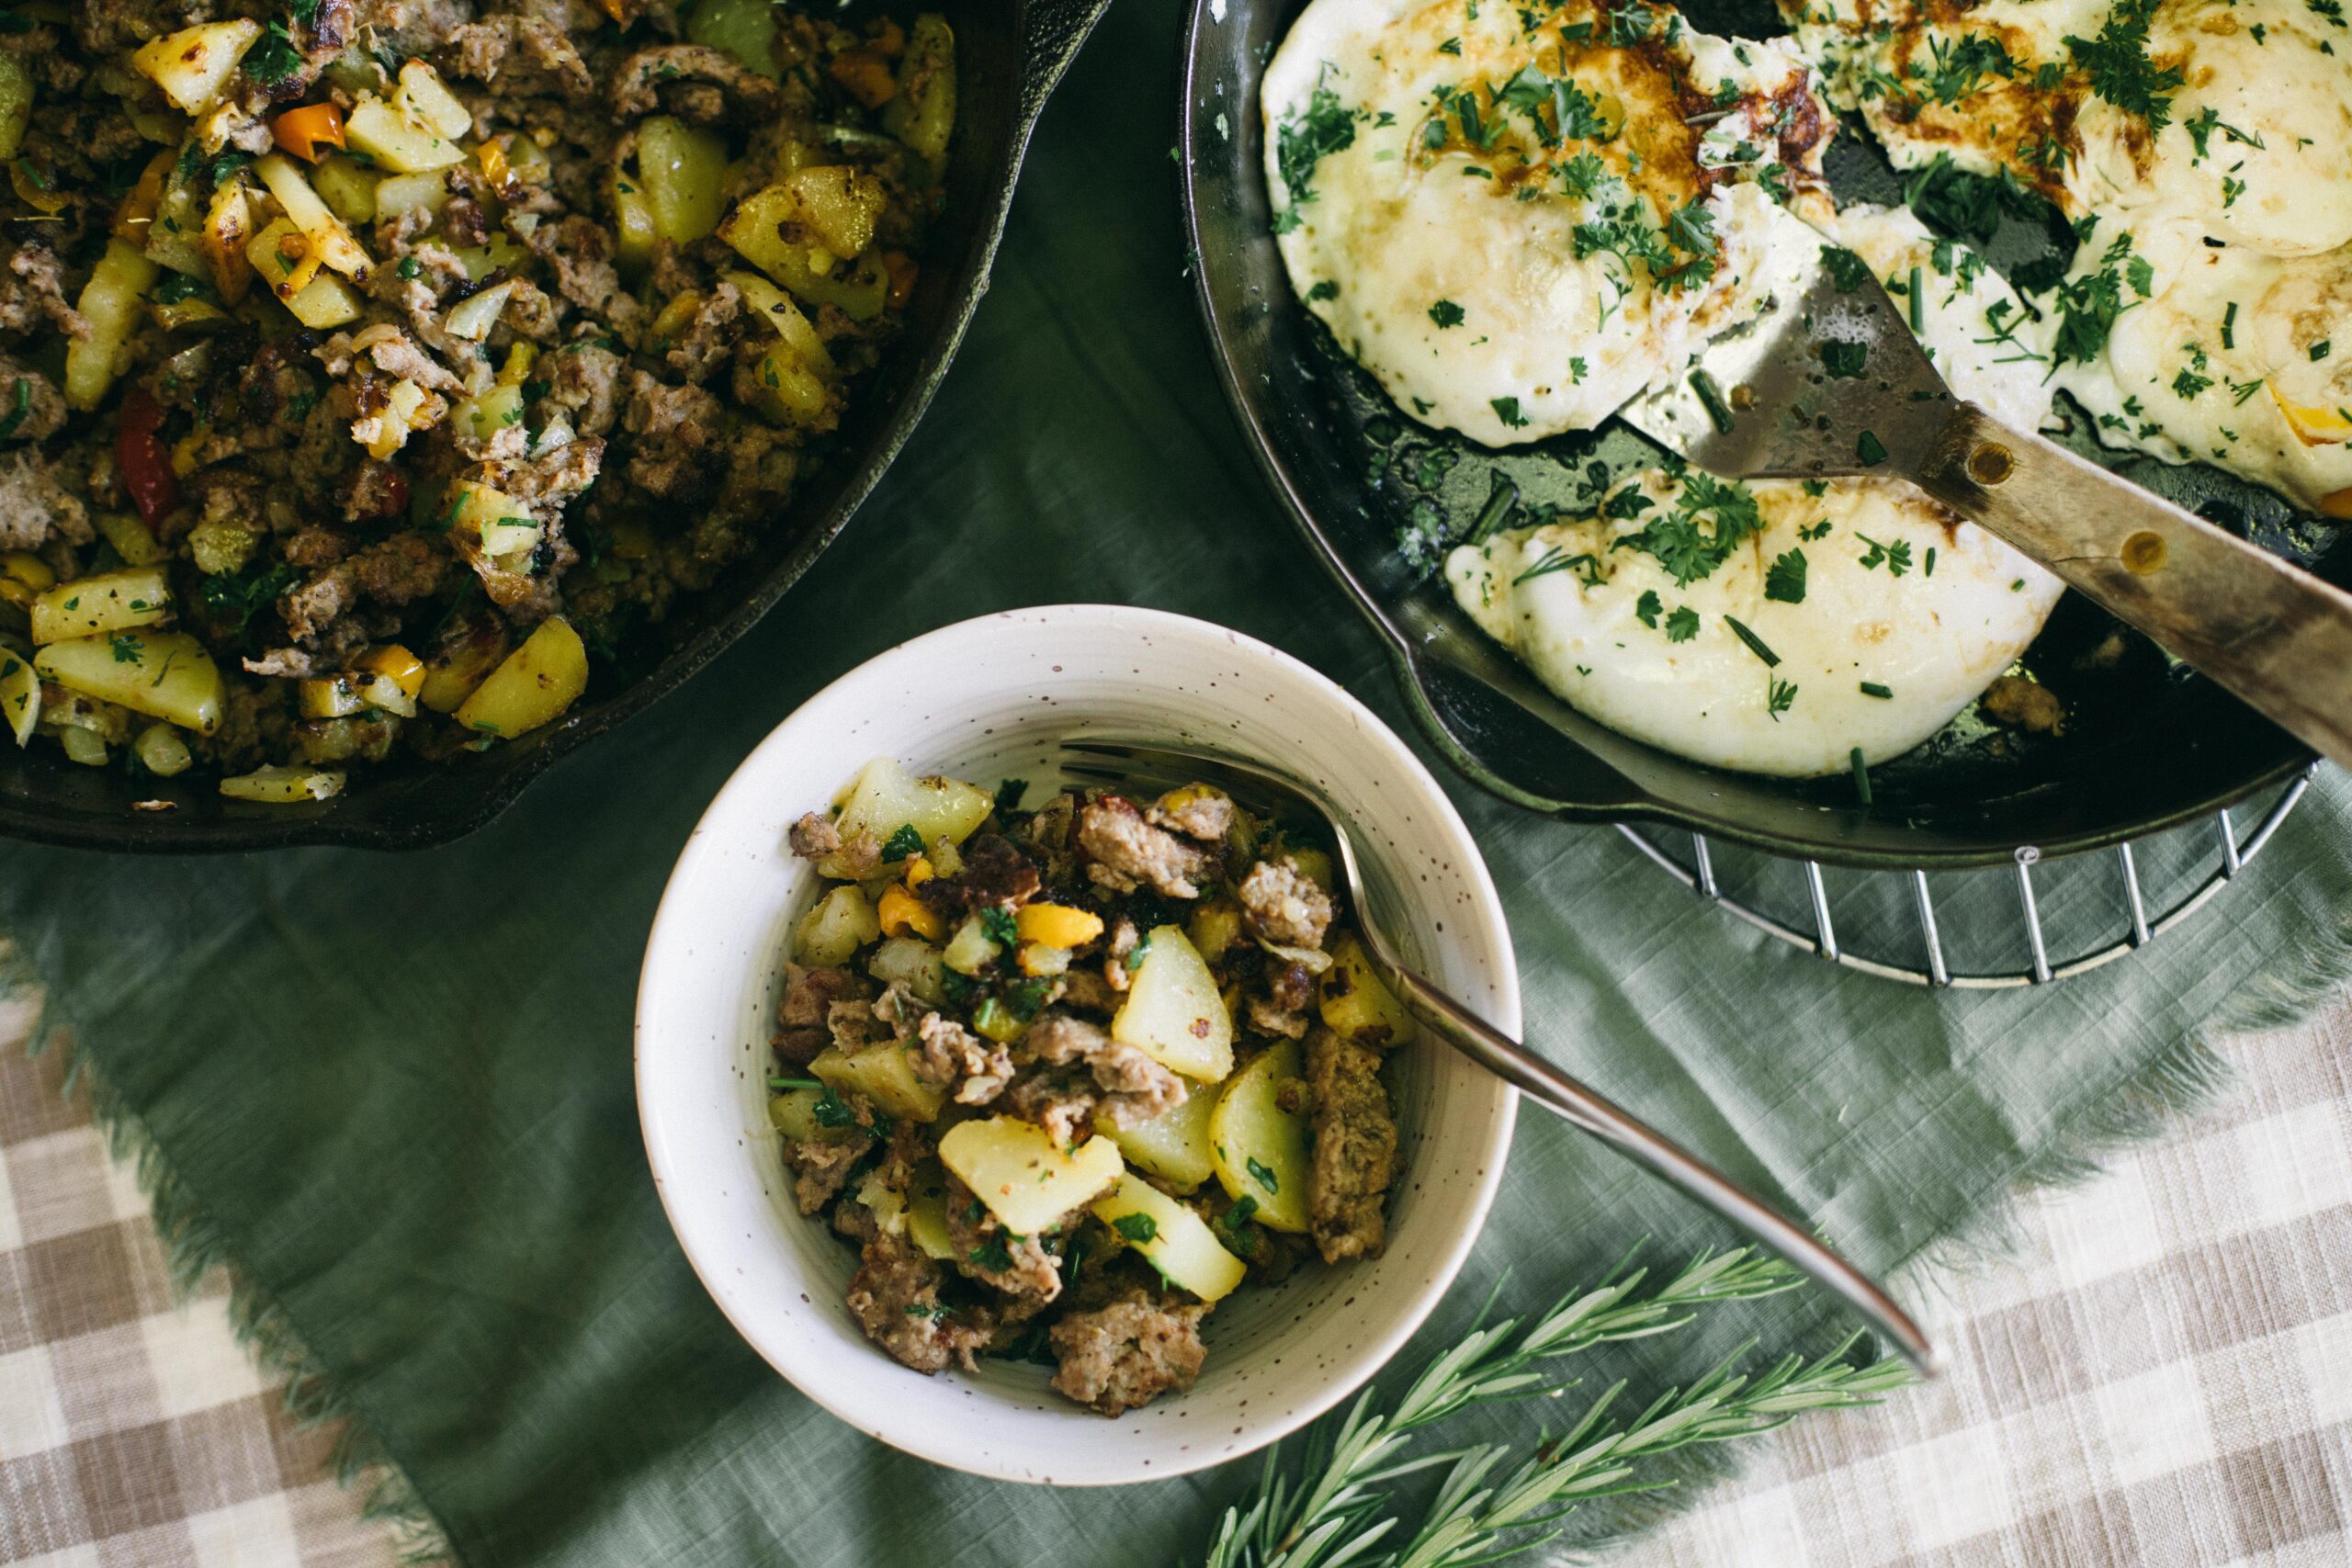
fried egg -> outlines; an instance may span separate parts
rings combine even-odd
[[[2335,0],[2176,0],[2143,7],[2100,0],[1994,0],[1962,13],[1905,0],[1811,0],[1791,17],[1802,49],[1820,65],[1832,102],[1860,110],[1898,166],[1923,167],[1941,154],[1977,173],[2007,173],[2041,190],[2075,223],[2082,240],[2066,282],[2030,301],[2052,327],[2052,377],[2090,412],[2102,441],[2176,462],[2204,461],[2333,516],[2352,513],[2352,367],[2332,357],[2335,343],[2352,343],[2352,30]]]
[[[1597,425],[1662,375],[1679,370],[1709,335],[1754,310],[1774,194],[1826,208],[1818,156],[1832,126],[1807,68],[1786,43],[1736,43],[1684,31],[1678,13],[1644,4],[1465,6],[1458,0],[1315,0],[1297,19],[1267,70],[1261,94],[1278,243],[1296,293],[1399,405],[1420,420],[1500,446]]]
[[[2009,667],[2037,634],[2063,590],[2055,577],[1901,481],[1874,479],[1721,481],[1693,471],[1648,470],[1624,478],[1593,516],[1508,532],[1449,557],[1446,577],[1461,606],[1568,704],[1613,729],[1712,765],[1783,776],[1817,776],[1898,755],[1932,735]],[[1860,256],[1901,300],[1917,298],[1921,340],[1955,389],[2029,428],[2046,415],[2050,395],[2034,354],[2040,332],[2009,288],[1966,248],[1936,240],[1908,213],[1858,207],[1826,222],[1829,237]],[[2006,342],[1987,333],[1987,318],[2010,329]]]

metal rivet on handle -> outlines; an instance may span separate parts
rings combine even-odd
[[[1978,483],[1986,486],[1996,486],[2006,481],[2014,470],[2014,459],[2007,448],[1996,444],[1988,444],[1975,449],[1969,457],[1967,467],[1970,476]]]
[[[2143,531],[2132,535],[2125,540],[2120,551],[2120,559],[2127,570],[2137,575],[2149,575],[2163,567],[2169,554],[2165,540],[2154,532]]]

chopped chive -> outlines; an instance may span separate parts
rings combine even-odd
[[[1881,683],[1871,682],[1860,682],[1860,694],[1875,698],[1883,700],[1892,698],[1893,693],[1890,687]]]
[[[1851,773],[1860,804],[1867,808],[1872,804],[1872,793],[1867,766],[1861,748],[1856,746],[1850,750]]]
[[[1769,669],[1776,667],[1781,661],[1779,657],[1756,633],[1736,618],[1727,615],[1723,618],[1726,624]]]
[[[1888,453],[1872,431],[1863,430],[1859,438],[1857,447],[1857,458],[1864,467],[1874,467],[1885,460]]]
[[[2238,310],[2238,303],[2233,299],[2227,305],[2221,327],[2221,341],[2224,349],[2233,348],[2233,327]]]
[[[1909,326],[1915,334],[1924,332],[1924,313],[1922,268],[1916,265],[1909,269],[1908,281],[1908,299]]]
[[[1716,383],[1707,371],[1701,369],[1690,374],[1690,382],[1719,434],[1730,434],[1734,428],[1732,414]]]
[[[1504,526],[1516,505],[1519,492],[1516,484],[1498,469],[1491,475],[1489,494],[1466,538],[1466,543],[1473,546],[1483,545]]]

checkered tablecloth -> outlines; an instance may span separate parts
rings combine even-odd
[[[231,1331],[224,1280],[207,1278],[187,1301],[175,1301],[150,1212],[128,1167],[111,1162],[85,1094],[65,1094],[62,1050],[28,1059],[23,1046],[31,1010],[0,1001],[0,1562],[51,1568],[249,1568],[300,1563],[313,1568],[379,1568],[399,1559],[390,1533],[360,1518],[361,1489],[338,1486],[329,1468],[334,1431],[300,1428]]]
[[[1954,1360],[1947,1379],[1869,1413],[1806,1418],[1758,1450],[1747,1475],[1616,1558],[1639,1568],[1938,1568],[1996,1563],[2030,1568],[2290,1568],[2352,1563],[2352,995],[2309,1025],[2234,1043],[2242,1081],[2221,1109],[2161,1143],[2116,1159],[2101,1179],[2024,1204],[2017,1258],[1976,1269],[1928,1307]],[[160,1246],[129,1171],[109,1163],[84,1098],[61,1094],[61,1053],[28,1063],[19,1043],[30,1012],[0,1005],[0,1561],[62,1568],[374,1567],[395,1561],[394,1543],[327,1474],[333,1433],[298,1430],[232,1336],[219,1280],[175,1305]]]

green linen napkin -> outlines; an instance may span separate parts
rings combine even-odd
[[[670,702],[556,771],[503,819],[462,844],[400,858],[327,851],[173,863],[0,847],[0,916],[149,1165],[182,1257],[233,1262],[267,1347],[320,1375],[313,1402],[356,1416],[467,1563],[886,1565],[933,1561],[1161,1563],[1196,1551],[1251,1465],[1112,1493],[1026,1489],[952,1474],[890,1451],[831,1419],[754,1359],[711,1307],[669,1235],[643,1163],[631,1094],[629,1019],[638,958],[664,876],[698,812],[741,753],[808,694],[854,663],[936,625],[1004,607],[1078,599],[1147,604],[1232,624],[1315,662],[1404,726],[1382,658],[1266,497],[1212,379],[1188,290],[1170,170],[1174,6],[1115,6],[1044,122],[992,290],[935,410],[848,535],[756,633]],[[1886,1270],[1994,1234],[2015,1182],[2060,1177],[2210,1090],[2220,1074],[2206,1032],[2293,1009],[2346,969],[2345,791],[2329,778],[2221,904],[2143,956],[2033,994],[1932,994],[1842,973],[1703,908],[1607,830],[1563,828],[1455,787],[1511,911],[1535,1043],[1799,1209],[1867,1266]],[[1685,1203],[1538,1111],[1527,1114],[1487,1232],[1412,1359],[1454,1335],[1506,1269],[1508,1303],[1531,1303],[1602,1271],[1643,1235],[1661,1262],[1727,1238]],[[1818,1348],[1837,1326],[1810,1293],[1718,1312],[1698,1332],[1592,1357],[1593,1385],[1624,1375],[1640,1399],[1756,1335],[1769,1350]],[[2000,929],[2011,891],[1996,877],[1944,891],[1947,927]],[[2080,930],[2109,899],[2086,882],[2045,910],[2055,931]],[[1858,881],[1839,904],[1849,931],[1889,915],[1887,888]],[[2152,884],[2185,875],[2194,845],[2149,852]]]

